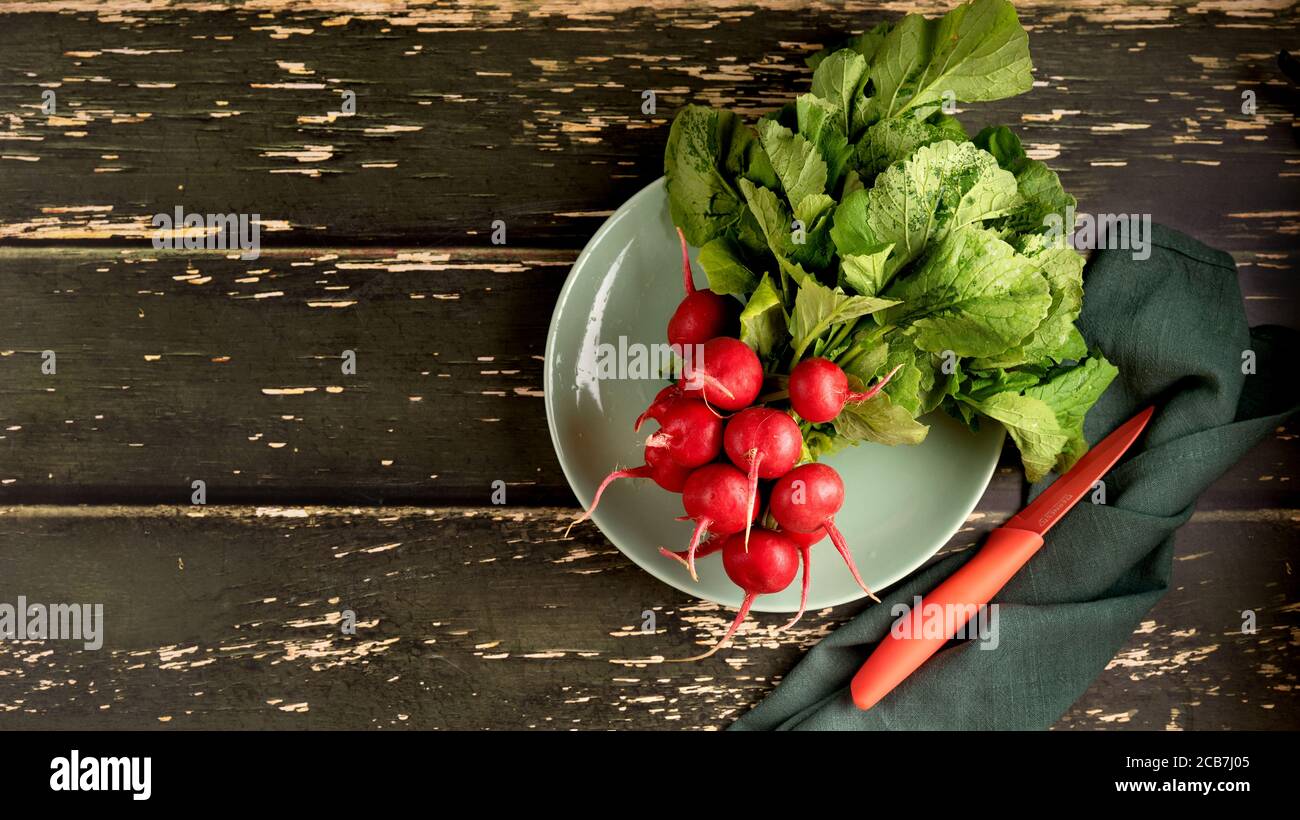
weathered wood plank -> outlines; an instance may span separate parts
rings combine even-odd
[[[548,442],[539,394],[544,326],[568,265],[602,216],[655,175],[671,112],[689,100],[729,106],[756,117],[804,86],[803,55],[842,32],[890,16],[861,4],[657,2],[647,8],[523,2],[368,5],[363,13],[331,0],[238,3],[0,2],[0,245],[0,282],[8,302],[0,328],[0,502],[184,502],[194,478],[207,480],[211,502],[486,504],[492,479],[508,481],[511,504],[572,504]],[[686,654],[721,634],[726,614],[653,581],[589,529],[559,540],[568,509],[112,507],[0,507],[0,596],[102,601],[108,607],[108,647],[79,653],[64,644],[0,643],[0,727],[720,727],[763,695],[804,650],[857,608],[819,612],[788,637],[753,629],[732,649],[698,668],[627,660]],[[1278,76],[1272,58],[1296,27],[1291,3],[1020,2],[1032,35],[1040,85],[1029,96],[968,111],[967,125],[1012,122],[1091,212],[1144,212],[1236,254],[1251,320],[1296,323],[1296,91]],[[1176,587],[1058,728],[1295,728],[1295,645],[1296,435],[1283,428],[1217,482],[1180,538]],[[269,222],[264,259],[244,264],[211,254],[143,252],[150,215],[181,205],[192,211],[258,213]],[[1019,473],[1004,468],[952,549],[966,548],[1019,505]],[[487,245],[491,220],[507,221],[508,248]],[[336,618],[347,607],[358,613],[358,635],[342,636]],[[346,90],[357,92],[357,116],[332,116]],[[1240,634],[1242,609],[1259,612],[1259,634]],[[58,374],[40,374],[40,351],[57,350]],[[358,374],[343,376],[339,356],[357,350]],[[657,91],[658,113],[643,116],[641,91]],[[56,92],[56,115],[39,111],[43,90]],[[639,632],[644,610],[656,612],[658,631]],[[1240,112],[1245,91],[1256,93],[1258,112]],[[949,2],[893,5],[940,12]]]
[[[1126,728],[1156,730],[1290,730],[1300,726],[1296,697],[1300,655],[1297,651],[1297,583],[1294,565],[1300,513],[1294,510],[1263,510],[1200,513],[1178,535],[1172,590],[1152,611],[1126,645],[1075,706],[1061,720],[1057,728]],[[1247,610],[1256,614],[1255,634],[1243,633]]]
[[[569,497],[546,431],[540,388],[546,327],[573,255],[542,251],[521,257],[487,252],[300,251],[243,263],[212,254],[63,251],[50,255],[0,253],[0,276],[9,306],[0,334],[0,420],[3,494],[20,498],[189,501],[191,480],[205,480],[213,503],[296,495],[301,500],[375,503],[403,498],[489,503],[492,480],[507,481],[513,502]],[[56,353],[54,375],[40,371],[45,349]],[[343,374],[344,352],[356,352],[356,375]]]
[[[5,322],[0,322],[0,503],[45,502],[187,503],[194,479],[204,480],[211,503],[489,503],[493,480],[507,481],[511,504],[572,504],[573,500],[550,445],[541,395],[544,339],[550,311],[573,257],[570,251],[334,249],[275,251],[252,263],[217,254],[66,248],[62,249],[0,249],[0,287],[6,298]],[[1213,491],[1217,508],[1300,505],[1293,481],[1300,441],[1285,429],[1252,453]],[[986,504],[1014,505],[1020,494],[1018,473],[999,473]],[[356,351],[356,374],[341,372],[346,350]],[[55,374],[43,373],[43,351],[55,352]]]
[[[715,658],[692,666],[632,660],[683,656],[719,636],[730,615],[669,588],[633,566],[588,526],[561,541],[568,510],[111,507],[0,508],[0,600],[103,602],[107,631],[101,651],[80,651],[63,642],[0,642],[0,728],[330,728],[721,727],[763,696],[808,647],[861,607],[852,605],[812,614],[788,636],[771,632],[781,619],[767,615]],[[1297,728],[1296,575],[1288,571],[1300,510],[1200,514],[1179,533],[1175,588],[1058,728]],[[1240,612],[1248,608],[1258,612],[1258,634],[1242,636]],[[956,540],[967,544],[998,521],[989,515]],[[356,636],[342,635],[339,622],[348,608],[357,614]],[[646,609],[655,612],[655,632],[641,632]]]
[[[153,214],[181,204],[193,211],[257,213],[281,231],[266,235],[267,243],[486,245],[491,220],[505,220],[511,243],[575,248],[583,244],[603,215],[660,173],[662,148],[672,112],[689,100],[725,105],[754,117],[805,87],[804,55],[842,33],[891,15],[855,4],[846,8],[783,2],[761,8],[673,2],[654,8],[576,8],[572,3],[377,7],[368,13],[336,14],[341,5],[298,3],[224,11],[92,3],[6,3],[0,31],[0,156],[0,241],[141,240]],[[967,124],[1017,124],[1035,156],[1049,159],[1087,212],[1144,213],[1224,247],[1262,278],[1261,298],[1285,291],[1295,268],[1297,154],[1291,127],[1298,95],[1275,68],[1280,35],[1295,30],[1294,7],[1269,2],[1209,7],[1090,3],[1025,5],[1040,86],[1022,98],[972,107]],[[336,117],[344,90],[357,93],[356,116]],[[43,90],[56,92],[58,112],[50,118],[39,109]],[[644,90],[657,92],[657,113],[641,114]],[[1257,113],[1242,114],[1242,94],[1255,93]],[[43,8],[70,9],[65,14],[29,13]],[[949,3],[919,4],[935,12]]]

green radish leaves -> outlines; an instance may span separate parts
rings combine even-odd
[[[1012,348],[1035,331],[1047,314],[1051,303],[1048,284],[1036,266],[987,229],[966,227],[946,237],[927,254],[914,273],[887,289],[885,295],[899,302],[880,316],[884,323],[904,327],[919,348],[937,355],[949,350],[960,357],[994,356]]]
[[[816,147],[801,135],[795,134],[775,121],[768,120],[762,123],[759,128],[763,145],[789,202],[797,209],[807,197],[824,195],[827,178],[827,165]]]
[[[773,176],[770,164],[752,132],[731,112],[696,106],[687,106],[674,120],[665,150],[665,174],[673,223],[682,229],[691,245],[701,246],[716,237],[729,236],[753,242],[752,221],[736,187],[736,180],[743,177],[771,180]]]
[[[882,120],[868,127],[853,149],[853,166],[862,178],[872,180],[891,165],[910,156],[917,148],[946,140],[965,142],[968,136],[956,118],[942,114],[938,114],[924,121],[909,117]]]
[[[1079,365],[1061,370],[1048,379],[1018,391],[1014,387],[979,398],[962,395],[959,399],[979,412],[1003,423],[1019,448],[1028,480],[1035,483],[1052,470],[1066,471],[1086,452],[1088,446],[1083,434],[1083,416],[1107,388],[1119,371],[1100,355],[1089,358]]]
[[[831,289],[810,279],[799,287],[791,322],[791,332],[796,360],[802,358],[802,354],[813,341],[833,327],[847,323],[897,304],[890,300],[871,297],[848,295],[837,289]]]
[[[698,262],[705,272],[709,283],[709,288],[720,295],[731,295],[744,296],[754,290],[759,280],[758,276],[742,260],[741,253],[735,242],[727,237],[718,237],[705,244],[699,251]]]
[[[1103,357],[1099,355],[1088,359],[1078,366],[1067,369],[1048,380],[1025,390],[1026,396],[1042,400],[1052,409],[1061,430],[1067,437],[1067,444],[1057,456],[1056,467],[1057,472],[1067,471],[1089,448],[1083,433],[1084,416],[1118,374],[1118,369]]]
[[[834,110],[834,124],[841,133],[850,134],[853,105],[865,79],[867,62],[862,55],[851,50],[845,49],[833,53],[820,62],[814,73],[811,91],[812,95],[827,102]]]
[[[764,275],[763,279],[754,290],[740,315],[741,340],[756,351],[762,360],[768,361],[784,347],[789,338],[780,295],[775,288],[769,275]]]
[[[1011,233],[1035,234],[1044,231],[1047,217],[1054,215],[1060,219],[1064,232],[1073,231],[1073,224],[1066,225],[1076,203],[1075,198],[1064,191],[1057,175],[1042,162],[1029,159],[1025,153],[1018,138],[1006,127],[990,127],[983,130],[972,140],[975,145],[991,153],[1001,167],[1015,175],[1020,202],[997,226]]]
[[[758,353],[779,397],[783,378],[802,359],[819,355],[838,363],[856,387],[895,373],[882,392],[868,402],[850,403],[832,423],[803,424],[805,458],[819,458],[851,443],[915,444],[926,436],[925,414],[943,410],[974,428],[983,416],[1004,425],[1017,445],[1030,480],[1067,468],[1086,450],[1083,416],[1115,377],[1115,368],[1088,347],[1076,324],[1083,302],[1083,258],[1056,238],[1069,232],[1075,203],[1051,168],[1032,158],[1010,128],[987,127],[972,138],[952,113],[954,104],[1003,99],[1029,90],[1033,83],[1027,37],[1008,0],[971,0],[932,20],[915,14],[867,30],[807,59],[813,75],[808,90],[749,127],[731,112],[691,105],[677,112],[665,150],[665,172],[672,219],[700,249],[699,259],[713,291],[741,299],[740,338]]]
[[[1007,214],[1019,201],[1014,175],[998,167],[995,157],[971,144],[946,141],[918,148],[908,159],[898,162],[876,178],[874,187],[851,194],[836,209],[831,236],[840,255],[871,253],[890,243],[894,247],[883,268],[885,282],[920,254],[929,243],[940,240],[952,230]]]
[[[886,119],[914,110],[934,112],[948,93],[958,102],[992,101],[1024,93],[1033,86],[1027,34],[1020,25],[1013,6],[1006,0],[976,0],[956,7],[941,18],[927,19],[918,15],[908,15],[886,37],[873,57],[870,78],[875,93],[869,102],[873,120]]]
[[[864,295],[874,295],[880,290],[886,279],[886,262],[894,247],[893,243],[868,249],[861,253],[845,254],[841,256],[840,281],[841,285],[857,293]]]
[[[975,362],[974,367],[981,370],[1012,367],[1039,362],[1050,359],[1056,362],[1082,358],[1086,353],[1086,345],[1074,325],[1082,306],[1083,292],[1082,270],[1085,260],[1070,248],[1044,248],[1025,258],[1037,267],[1048,287],[1050,302],[1043,320],[1014,347]]]
[[[1015,442],[1020,452],[1027,479],[1031,482],[1037,482],[1052,469],[1058,456],[1069,442],[1069,436],[1061,427],[1050,406],[1039,398],[1009,392],[995,394],[980,402],[966,402],[979,412],[1002,423]]]
[[[886,445],[917,444],[923,441],[928,432],[928,426],[916,421],[907,409],[892,402],[887,393],[881,393],[871,400],[859,404],[849,403],[833,423],[839,435],[854,441],[868,441]]]

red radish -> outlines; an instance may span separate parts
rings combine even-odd
[[[799,550],[785,535],[765,528],[753,530],[748,548],[739,533],[727,537],[722,546],[722,557],[724,568],[729,578],[745,591],[745,597],[737,615],[725,635],[705,653],[685,660],[694,661],[709,657],[731,638],[745,620],[756,597],[761,594],[772,594],[785,590],[793,581],[799,569]]]
[[[693,580],[698,580],[695,565],[695,559],[702,535],[707,531],[716,536],[727,536],[741,531],[753,517],[746,505],[748,485],[745,475],[727,464],[708,464],[690,473],[682,492],[682,499],[687,518],[697,523],[687,550],[687,567]]]
[[[753,510],[757,493],[758,480],[779,478],[795,466],[800,459],[803,441],[798,425],[787,413],[764,407],[750,407],[738,413],[727,422],[724,433],[724,449],[733,464],[748,473],[749,486],[747,508]],[[747,524],[745,531],[746,544],[749,537],[750,528]]]
[[[684,351],[690,346],[702,344],[713,338],[728,334],[738,314],[737,303],[708,289],[697,290],[694,285],[684,233],[678,229],[681,246],[685,296],[670,319],[667,328],[667,337],[670,344]]]
[[[634,432],[638,432],[646,420],[652,419],[662,424],[663,416],[670,407],[677,401],[682,398],[682,388],[675,383],[664,388],[658,393],[644,412],[634,421]]]
[[[781,627],[781,631],[788,630],[800,620],[806,609],[807,597],[810,586],[810,552],[812,547],[827,537],[825,528],[820,528],[810,533],[801,533],[782,529],[781,533],[799,549],[802,568],[801,595],[798,609],[793,617],[788,623]]]
[[[783,530],[806,533],[811,533],[823,527],[841,555],[858,585],[875,601],[880,601],[864,583],[842,535],[832,520],[844,505],[845,489],[841,478],[833,468],[815,461],[795,468],[780,478],[773,487],[769,504],[770,513]]]
[[[696,360],[688,362],[682,383],[688,396],[699,396],[709,404],[728,411],[736,411],[750,406],[758,396],[762,386],[764,375],[761,363],[755,351],[737,338],[721,336],[704,343]]]
[[[830,422],[838,416],[846,403],[856,403],[866,401],[877,395],[903,365],[898,365],[866,392],[850,391],[846,374],[839,366],[824,358],[814,357],[801,361],[790,373],[788,388],[791,404],[796,413],[804,420],[813,423]]]
[[[590,507],[578,518],[570,524],[565,533],[566,539],[573,527],[591,517],[600,501],[603,492],[615,480],[626,478],[649,478],[662,488],[670,492],[677,493],[681,492],[691,472],[689,468],[682,467],[673,460],[665,448],[658,448],[647,445],[644,451],[645,464],[639,467],[617,470],[610,473],[597,488]]]
[[[779,530],[782,534],[794,543],[801,549],[807,548],[809,549],[819,543],[827,537],[827,532],[823,526],[811,532],[798,532],[790,530]]]
[[[703,558],[717,552],[721,549],[725,539],[706,536],[696,550],[696,559]],[[688,556],[688,550],[673,551],[661,546],[658,551],[664,556],[687,566]]]
[[[646,446],[652,448],[664,448],[677,464],[687,468],[700,467],[714,460],[721,451],[723,434],[723,420],[702,401],[682,399],[674,402],[661,415],[661,429],[647,439]]]

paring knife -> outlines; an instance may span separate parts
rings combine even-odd
[[[1017,515],[992,533],[976,555],[922,599],[919,613],[912,611],[902,617],[911,621],[910,637],[898,637],[892,628],[853,678],[850,689],[855,705],[864,710],[871,708],[937,651],[984,606],[1043,545],[1043,535],[1069,511],[1119,459],[1138,438],[1156,409],[1148,407],[1107,436]]]

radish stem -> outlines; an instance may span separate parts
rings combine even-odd
[[[863,392],[850,392],[846,398],[846,402],[851,403],[858,403],[867,401],[875,397],[903,367],[903,362],[893,368],[890,372],[869,389]]]
[[[685,294],[689,296],[696,292],[693,280],[693,274],[690,266],[686,239],[682,230],[678,227],[677,231],[681,246],[683,268],[684,286]]]

